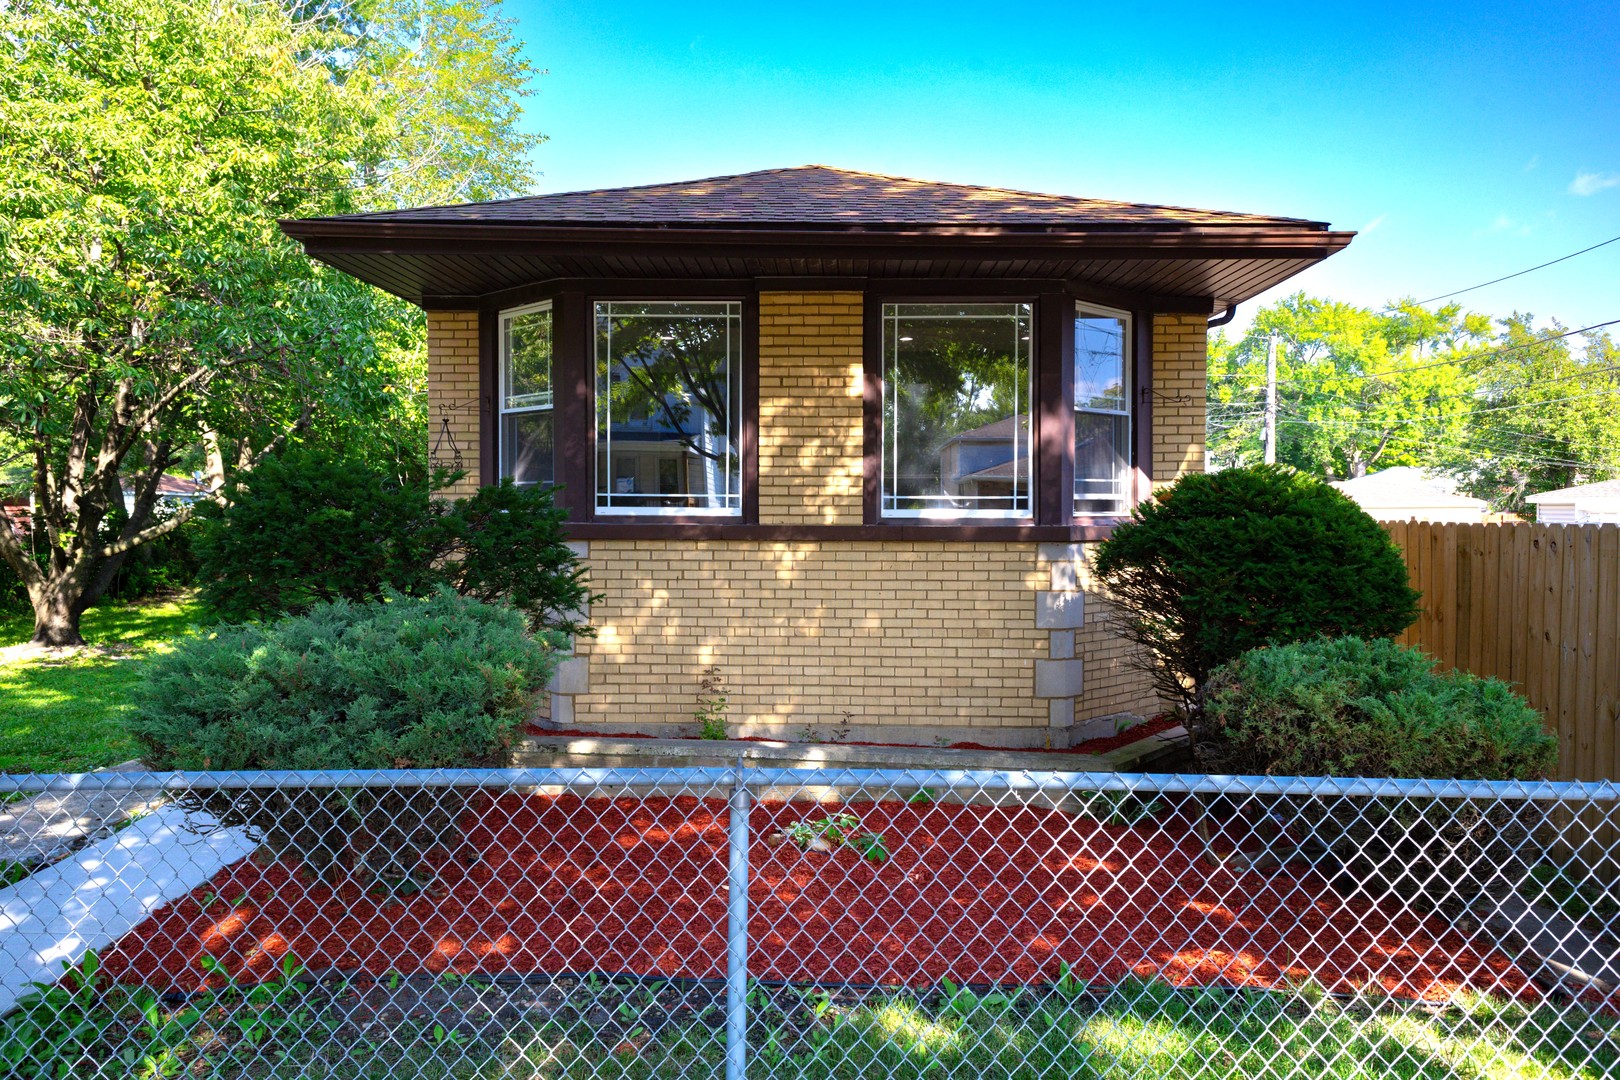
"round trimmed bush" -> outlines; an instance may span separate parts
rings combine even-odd
[[[1544,776],[1557,762],[1557,740],[1545,731],[1539,714],[1500,681],[1457,671],[1437,672],[1429,656],[1391,641],[1342,637],[1254,649],[1221,666],[1209,680],[1196,752],[1200,767],[1208,772],[1269,775],[1479,780],[1530,780]],[[1339,866],[1339,885],[1375,900],[1390,891],[1423,908],[1461,912],[1483,896],[1509,896],[1526,871],[1523,858],[1530,825],[1519,816],[1525,805],[1510,800],[1347,796],[1255,799],[1249,810],[1261,810],[1297,841],[1315,843]]]
[[[1093,565],[1119,617],[1121,633],[1138,645],[1158,692],[1196,719],[1201,693],[1213,669],[1252,648],[1325,636],[1393,637],[1416,618],[1420,595],[1409,586],[1402,556],[1383,528],[1346,496],[1328,485],[1284,466],[1260,466],[1184,476],[1137,507],[1132,518],[1098,546]]]
[[[1540,715],[1503,682],[1458,671],[1437,672],[1428,655],[1388,640],[1341,637],[1254,649],[1225,664],[1209,678],[1196,754],[1204,771],[1234,774],[1455,779],[1531,779],[1543,777],[1557,762],[1557,740],[1545,730]]]
[[[421,600],[390,593],[383,601],[318,603],[308,613],[267,624],[227,625],[178,641],[172,650],[154,658],[134,695],[130,729],[151,768],[193,770],[365,769],[504,766],[566,639],[555,633],[531,635],[517,610],[460,596],[443,587]],[[212,794],[199,802],[227,824],[249,826],[273,853],[294,856],[311,870],[325,875],[337,866],[399,880],[413,874],[425,849],[449,842],[466,799],[448,789],[266,789]]]

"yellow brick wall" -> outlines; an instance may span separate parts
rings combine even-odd
[[[1197,314],[1155,315],[1153,323],[1153,449],[1152,474],[1155,487],[1164,486],[1183,473],[1204,471],[1206,418],[1207,317]]]
[[[479,486],[480,424],[479,349],[479,314],[475,311],[427,312],[429,437],[430,449],[441,443],[442,421],[448,418],[450,434],[460,451],[466,477],[446,493],[454,497],[470,494]],[[448,444],[438,447],[441,454],[448,453]]]
[[[861,542],[595,541],[588,546],[591,583],[606,598],[591,610],[598,637],[578,643],[578,653],[590,657],[590,690],[574,699],[574,721],[583,724],[691,725],[703,671],[718,665],[731,697],[727,716],[743,735],[794,735],[804,727],[835,725],[847,711],[866,738],[889,729],[1021,728],[1021,744],[1042,743],[1048,723],[1047,703],[1032,696],[1033,661],[1047,656],[1047,634],[1034,626],[1034,592],[1044,587],[1034,544]]]
[[[1163,709],[1143,671],[1132,664],[1135,648],[1113,631],[1111,624],[1113,614],[1090,570],[1090,562],[1095,550],[1095,544],[1086,546],[1087,556],[1085,569],[1078,582],[1086,597],[1087,608],[1084,627],[1077,632],[1076,650],[1085,663],[1085,684],[1083,696],[1076,700],[1075,721],[1121,713],[1130,713],[1150,717]]]
[[[861,525],[862,519],[863,426],[862,295],[858,292],[759,294],[759,521],[766,524]]]
[[[1012,745],[1044,745],[1051,728],[1047,701],[1033,697],[1034,661],[1050,659],[1058,636],[1035,627],[1035,593],[1057,587],[1032,543],[596,540],[588,545],[592,586],[606,597],[591,613],[600,635],[578,646],[589,667],[589,689],[571,698],[571,723],[657,730],[651,726],[691,725],[704,668],[719,665],[731,697],[729,718],[742,734],[796,735],[808,726],[828,732],[847,713],[862,737],[926,742],[936,735]],[[759,316],[759,520],[765,524],[858,525],[862,514],[862,296],[857,292],[761,293]],[[1203,467],[1205,319],[1196,315],[1155,316],[1153,469],[1156,485]],[[476,486],[479,446],[478,317],[476,312],[435,312],[428,314],[430,441],[446,416],[470,474],[457,494]],[[1085,566],[1077,583],[1088,601],[1084,625],[1074,632],[1074,654],[1084,662],[1084,690],[1074,708],[1076,722],[1120,712],[1151,713],[1157,708],[1143,675],[1129,664],[1130,649],[1109,626],[1107,608]]]

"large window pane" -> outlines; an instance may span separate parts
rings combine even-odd
[[[599,302],[596,306],[597,510],[604,513],[651,514],[694,513],[736,515],[741,513],[741,475],[739,454],[741,306],[738,302]]]
[[[555,480],[552,421],[552,312],[549,304],[503,312],[500,321],[500,394],[499,441],[501,474],[520,484],[548,484]]]
[[[1129,418],[1123,415],[1086,412],[1076,412],[1075,492],[1075,513],[1079,515],[1113,514],[1122,513],[1129,507]]]
[[[1131,493],[1129,387],[1129,320],[1124,315],[1081,309],[1076,312],[1074,341],[1075,475],[1074,512],[1078,515],[1117,514],[1127,512]]]
[[[503,420],[501,458],[507,475],[517,484],[551,483],[554,475],[553,417],[549,409],[507,415]]]
[[[511,409],[552,405],[552,319],[550,308],[511,316],[504,320],[504,359],[505,365],[504,408]]]
[[[882,513],[889,516],[1027,516],[1030,512],[1030,385],[1031,317],[1029,304],[885,304],[884,333]]]

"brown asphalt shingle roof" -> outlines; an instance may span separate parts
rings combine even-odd
[[[680,182],[533,196],[490,202],[351,215],[346,220],[431,224],[662,225],[947,226],[1050,227],[1108,225],[1183,226],[1250,226],[1319,224],[1299,219],[1154,205],[910,179],[809,164]]]

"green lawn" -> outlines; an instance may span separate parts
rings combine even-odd
[[[120,726],[131,687],[140,679],[144,655],[184,633],[197,616],[197,608],[190,596],[133,605],[103,605],[87,611],[82,624],[83,635],[93,645],[116,647],[116,653],[90,653],[65,661],[31,658],[0,666],[0,772],[78,772],[121,762],[135,756],[134,747]],[[0,618],[0,648],[27,641],[32,632],[32,619],[24,615]]]
[[[1614,1021],[1574,1007],[1530,1007],[1468,996],[1436,1011],[1385,998],[1343,1001],[1310,992],[1187,990],[1131,979],[1096,996],[1061,1000],[1029,993],[998,994],[965,1008],[960,1000],[878,995],[855,1007],[815,1007],[814,1019],[793,1023],[773,1008],[756,1008],[749,1028],[750,1076],[829,1080],[1165,1080],[1280,1080],[1297,1076],[1333,1080],[1594,1080],[1615,1075]],[[609,1019],[586,1022],[594,992],[581,985],[552,1022],[496,1022],[477,1034],[438,1024],[426,1013],[357,1029],[327,991],[289,980],[201,994],[177,1005],[162,1003],[150,989],[116,987],[75,996],[63,987],[25,1006],[0,1025],[0,1055],[22,1063],[22,1077],[97,1076],[325,1077],[438,1080],[522,1077],[591,1080],[678,1080],[722,1074],[726,1043],[714,1005],[701,1018],[649,1026],[638,1019],[637,998],[625,998]]]

